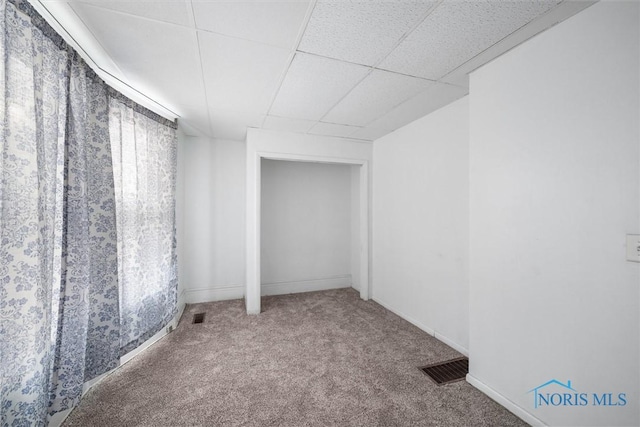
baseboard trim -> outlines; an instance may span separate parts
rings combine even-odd
[[[101,382],[105,378],[118,370],[125,364],[150,347],[168,334],[169,329],[174,330],[177,326],[181,318],[186,305],[185,303],[179,303],[177,313],[167,325],[138,347],[130,352],[120,357],[120,365],[117,367],[93,379],[88,381],[83,384],[82,397],[93,387]],[[62,424],[75,408],[71,408],[64,411],[59,412],[50,417],[48,421],[48,427],[60,427]],[[184,290],[181,294],[183,296]]]
[[[236,299],[241,299],[244,297],[245,287],[243,284],[235,284],[231,285],[207,288],[185,289],[185,302],[188,304],[200,303]]]
[[[476,378],[470,374],[467,374],[466,379],[467,382],[485,394],[518,417],[520,419],[533,426],[546,426],[546,424],[539,419],[528,412],[524,409]]]
[[[179,312],[181,312],[183,311],[185,306],[186,306],[186,289],[182,288],[180,293],[178,297],[178,302]]]
[[[53,415],[54,416],[49,416],[47,424],[47,427],[60,427],[65,420],[70,415],[74,408],[73,408],[58,412]]]
[[[169,330],[175,330],[181,318],[186,305],[187,304],[183,304],[178,310],[177,314],[174,317],[163,329],[159,331],[141,345],[128,353],[120,357],[120,362],[121,366],[128,362],[141,353],[153,345],[169,333]],[[87,391],[83,391],[83,393]]]
[[[449,338],[441,334],[437,331],[435,331],[434,336],[437,339],[444,343],[450,347],[454,348],[454,349],[462,354],[467,357],[469,357],[469,353],[468,349],[465,348]]]
[[[265,296],[327,290],[352,287],[351,275],[342,275],[324,278],[296,281],[291,281],[268,283],[261,284],[261,295]],[[219,301],[237,299],[243,299],[246,285],[242,284],[228,285],[204,288],[186,289],[183,291],[185,304],[190,304]]]
[[[371,299],[393,313],[417,327],[432,336],[464,355],[468,357],[469,353],[468,349],[458,344],[454,341],[442,334],[416,320],[377,298],[373,297]]]
[[[261,286],[261,296],[278,295],[327,290],[344,288],[348,288],[352,286],[352,280],[351,275],[342,275],[324,278],[296,281],[292,281],[269,283],[263,283]]]
[[[382,301],[377,298],[373,297],[372,300],[384,307],[386,309],[397,315],[410,323],[424,331],[430,335],[435,337],[435,331],[430,328],[398,310],[386,303]]]

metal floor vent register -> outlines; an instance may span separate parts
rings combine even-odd
[[[202,313],[198,313],[194,314],[193,319],[193,324],[197,324],[202,323],[204,322],[205,314],[203,311]]]
[[[442,385],[458,381],[465,379],[468,372],[468,358],[463,357],[457,359],[421,367],[419,368],[438,385]]]

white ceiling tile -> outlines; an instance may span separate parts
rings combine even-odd
[[[388,53],[404,35],[423,18],[427,11],[433,7],[436,1],[378,0],[368,1],[320,0],[315,6],[298,50],[366,65],[374,65]]]
[[[175,105],[174,107],[176,112],[179,116],[178,120],[181,122],[186,122],[192,127],[204,134],[210,134],[210,121],[207,105],[203,102],[203,105]]]
[[[328,122],[363,126],[386,113],[404,101],[418,94],[433,84],[431,81],[380,70],[374,70],[329,112],[323,119]]]
[[[54,18],[50,23],[56,31],[62,33],[66,32],[74,40],[69,40],[71,46],[78,50],[78,46],[91,57],[91,59],[100,69],[113,76],[117,76],[120,80],[124,80],[123,74],[119,67],[114,60],[104,49],[99,40],[94,36],[68,2],[60,0],[49,0],[44,7]]]
[[[468,77],[469,73],[518,45],[560,22],[570,17],[595,3],[598,0],[582,0],[580,1],[564,1],[547,13],[540,16],[501,40],[463,64],[445,76],[440,81],[456,85],[468,87]]]
[[[184,0],[151,0],[131,1],[115,0],[117,1],[95,0],[83,0],[81,1],[74,1],[73,4],[81,4],[83,3],[116,11],[165,22],[188,26],[192,26],[189,10],[189,3]]]
[[[312,120],[318,120],[323,116],[361,80],[369,73],[370,68],[316,56],[297,53],[278,92],[270,111],[271,115]]]
[[[264,116],[259,114],[251,113],[245,113],[233,112],[226,110],[211,110],[210,115],[211,125],[213,136],[217,138],[244,141],[246,137],[246,132],[248,127],[252,127],[259,128],[264,120]]]
[[[468,89],[451,85],[441,83],[437,83],[425,91],[401,104],[388,113],[366,126],[372,129],[391,130],[395,130],[444,106],[462,97],[468,93]]]
[[[193,7],[197,28],[222,34],[290,49],[294,48],[305,20],[310,1],[276,1],[254,2],[239,1],[235,2],[227,1],[222,2],[194,1]]]
[[[292,54],[289,50],[248,41],[204,32],[199,32],[204,77],[209,105],[213,108],[252,112],[266,114],[281,79],[288,65]]]
[[[518,29],[533,19],[553,8],[560,0],[497,1],[493,0],[446,0],[435,9],[378,67],[420,77],[437,80]]]
[[[205,101],[195,30],[170,24],[165,24],[115,12],[81,3],[74,3],[72,7],[87,27],[101,44],[106,52],[118,65],[131,85],[147,94],[160,93],[163,98],[171,100],[171,104],[200,105]]]
[[[458,86],[461,87],[469,88],[469,74],[465,72],[463,73],[458,73],[456,69],[457,72],[448,74],[446,77],[439,80],[440,82]]]
[[[311,120],[295,119],[286,118],[274,116],[267,116],[263,124],[263,128],[273,130],[277,130],[293,132],[297,132],[306,133],[316,122]]]
[[[378,129],[366,127],[360,129],[351,135],[349,136],[352,138],[361,139],[371,141],[373,141],[393,131],[390,130]]]
[[[329,136],[342,137],[348,137],[361,128],[357,127],[330,123],[318,122],[308,133],[312,134]]]
[[[578,12],[594,1],[526,0],[444,0],[441,5],[439,0],[317,0],[283,0],[40,0],[99,66],[137,90],[177,113],[181,122],[200,132],[223,138],[244,140],[247,126],[370,140],[374,140],[467,94],[467,73],[534,35]],[[322,56],[360,63],[433,80],[441,79],[439,83],[422,90],[418,80],[328,58]],[[283,80],[293,48],[302,35],[300,49],[314,54],[297,53]],[[199,46],[193,19],[203,28]],[[399,42],[399,46],[380,65],[376,65]],[[277,92],[269,116],[265,117],[269,104]],[[305,34],[300,34],[309,16],[310,21]]]

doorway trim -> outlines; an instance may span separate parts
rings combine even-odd
[[[364,300],[369,300],[371,293],[369,275],[369,161],[364,159],[320,156],[277,152],[255,151],[247,160],[246,248],[246,278],[245,301],[247,314],[259,314],[261,310],[261,167],[261,159],[307,162],[338,164],[359,166],[359,257],[360,297]]]

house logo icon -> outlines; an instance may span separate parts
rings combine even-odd
[[[573,406],[571,402],[571,397],[575,397],[578,401],[581,395],[572,387],[571,380],[567,380],[566,385],[556,379],[552,379],[528,391],[527,393],[534,393],[534,408],[537,408],[542,405],[546,406],[550,405],[555,406],[564,406],[568,405]],[[562,393],[543,393],[542,389],[554,385],[559,386]]]
[[[544,407],[574,407],[597,406],[607,406],[611,407],[620,406],[625,406],[627,403],[627,393],[613,393],[609,392],[601,393],[591,393],[579,392],[573,388],[571,380],[567,380],[566,384],[556,379],[552,379],[530,390],[526,393],[533,393],[534,399],[534,408]]]

